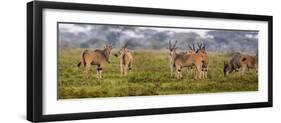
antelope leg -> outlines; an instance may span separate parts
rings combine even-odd
[[[129,73],[131,73],[132,67],[132,62],[130,62],[128,67]]]
[[[84,66],[84,79],[88,79],[88,74],[90,66],[91,65],[87,64]]]
[[[97,66],[97,77],[98,79],[101,78],[101,74],[102,68],[99,66]]]
[[[99,74],[100,80],[102,77],[102,69],[101,71],[100,69]]]
[[[181,74],[181,68],[178,68],[177,66],[176,70],[177,76],[176,74],[177,79],[180,79],[182,75]]]
[[[172,64],[170,64],[170,76],[173,77],[173,75],[174,69],[173,71],[174,68]]]
[[[200,64],[198,64],[194,67],[196,67],[196,71],[195,80],[202,78],[201,77],[201,75],[202,71],[201,73],[202,69]]]
[[[99,70],[97,70],[96,77],[98,80],[99,78]]]
[[[247,68],[247,66],[243,65],[241,68],[241,76],[243,76],[244,75]]]
[[[124,65],[124,75],[127,76],[128,70],[128,69],[127,65]]]

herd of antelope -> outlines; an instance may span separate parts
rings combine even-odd
[[[183,77],[182,72],[182,68],[186,68],[190,70],[190,72],[195,71],[194,79],[206,79],[208,71],[209,58],[208,54],[206,50],[206,43],[197,43],[197,50],[193,42],[193,45],[188,44],[189,49],[183,52],[177,52],[177,41],[175,41],[173,45],[171,41],[169,41],[168,48],[168,54],[170,70],[171,77],[175,77],[180,80]],[[79,67],[83,65],[83,75],[87,80],[91,64],[92,65],[96,65],[97,75],[98,79],[102,78],[102,71],[106,63],[110,63],[109,57],[113,48],[112,45],[106,45],[103,50],[97,49],[92,51],[88,50],[83,50],[80,57],[80,61],[77,66]],[[240,72],[241,75],[244,75],[245,71],[251,69],[255,69],[256,73],[258,73],[258,54],[254,55],[242,54],[237,52],[230,57],[228,61],[224,62],[224,66],[223,71],[225,76],[231,73],[236,72]],[[120,59],[120,71],[121,75],[127,76],[132,69],[133,61],[133,54],[127,47],[129,42],[126,42],[124,46],[120,49],[118,53],[113,55]]]

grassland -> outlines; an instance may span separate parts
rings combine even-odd
[[[82,68],[78,68],[77,65],[80,57],[81,49],[64,49],[59,51],[58,62],[58,98],[61,99],[84,98],[107,97],[135,96],[152,95],[184,94],[201,93],[231,92],[244,91],[258,91],[258,78],[252,70],[244,76],[240,76],[239,74],[233,74],[226,77],[223,74],[223,62],[227,60],[228,56],[224,54],[215,54],[209,53],[209,67],[208,78],[203,80],[194,80],[192,73],[188,73],[187,70],[183,70],[183,79],[178,80],[170,76],[170,69],[168,63],[167,51],[134,51],[134,62],[132,72],[127,76],[121,76],[119,70],[119,59],[111,55],[110,58],[111,63],[106,65],[103,71],[103,78],[99,80],[96,77],[95,65],[91,67],[89,79],[83,79]]]

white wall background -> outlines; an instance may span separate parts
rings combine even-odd
[[[274,15],[274,47],[274,108],[245,109],[240,110],[203,112],[161,115],[113,118],[90,120],[71,121],[75,123],[88,123],[97,122],[101,123],[118,122],[128,123],[159,122],[165,123],[176,122],[182,123],[190,122],[203,123],[207,122],[226,123],[256,122],[254,123],[275,122],[281,121],[280,115],[281,113],[281,100],[280,96],[281,92],[281,77],[279,74],[281,71],[281,60],[281,56],[277,54],[281,52],[278,46],[281,46],[281,42],[278,42],[281,38],[278,34],[281,34],[281,15],[279,11],[280,5],[277,0],[273,1],[265,0],[233,0],[229,1],[225,0],[194,0],[190,1],[184,0],[107,0],[80,0],[83,1],[90,1],[99,4],[135,6],[145,7],[164,8],[175,9],[192,10],[237,13]],[[26,4],[29,0],[5,0],[1,1],[0,38],[0,54],[1,58],[0,63],[0,95],[1,99],[0,104],[0,122],[27,123],[25,119],[26,105]]]

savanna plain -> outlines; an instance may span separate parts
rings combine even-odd
[[[201,79],[197,80],[193,79],[194,72],[191,70],[183,69],[183,79],[176,79],[175,77],[171,77],[168,56],[168,51],[164,50],[134,50],[133,53],[134,58],[132,70],[127,76],[122,76],[120,73],[119,59],[112,54],[117,53],[117,50],[113,50],[110,56],[110,62],[112,63],[106,65],[103,70],[103,79],[96,79],[96,66],[92,65],[90,71],[88,80],[83,78],[83,67],[77,67],[77,64],[80,60],[80,56],[83,49],[70,49],[60,49],[58,55],[58,99],[90,98],[111,97],[138,96],[160,95],[183,94],[209,93],[228,92],[255,91],[258,91],[258,75],[256,75],[254,71],[250,70],[246,74],[242,76],[238,73],[231,74],[227,76],[224,76],[223,71],[224,62],[230,58],[230,55],[218,53],[208,53],[209,57],[208,75],[206,79]]]

